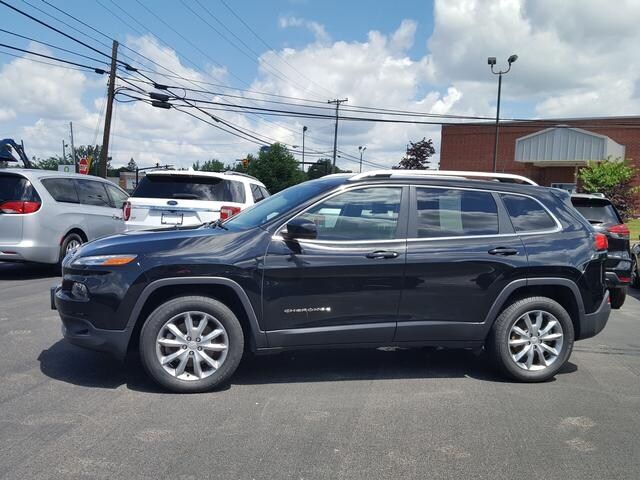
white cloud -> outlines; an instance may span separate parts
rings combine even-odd
[[[280,28],[288,28],[295,27],[308,29],[315,37],[317,43],[326,43],[330,41],[330,37],[323,25],[315,21],[312,21],[297,17],[291,16],[281,16],[279,19],[279,24]]]

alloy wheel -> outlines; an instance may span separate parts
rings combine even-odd
[[[200,380],[213,374],[222,366],[227,356],[229,345],[228,335],[224,327],[218,320],[208,313],[196,311],[189,311],[178,314],[167,321],[160,330],[156,339],[156,357],[163,369],[171,375],[182,380]]]
[[[73,238],[67,243],[65,253],[67,254],[73,251],[79,247],[80,247],[81,243],[80,241]]]
[[[541,310],[534,310],[525,313],[518,318],[511,327],[508,342],[510,353],[513,360],[520,368],[530,371],[538,371],[547,368],[557,360],[562,350],[564,333],[561,325],[557,318],[549,312]]]

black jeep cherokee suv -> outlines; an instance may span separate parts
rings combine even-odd
[[[605,281],[606,236],[596,232],[571,205],[568,194],[559,190],[527,185],[396,171],[354,175],[333,175],[288,188],[230,219],[197,228],[123,234],[88,243],[63,260],[63,283],[51,291],[62,320],[64,336],[73,344],[110,352],[120,358],[138,346],[143,365],[153,379],[168,389],[183,392],[206,391],[226,381],[237,368],[245,350],[260,353],[312,347],[359,346],[441,346],[473,349],[484,345],[505,373],[520,381],[540,381],[551,378],[569,358],[575,340],[592,337],[603,329],[611,312]]]

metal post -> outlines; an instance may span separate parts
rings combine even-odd
[[[493,166],[493,173],[497,172],[497,161],[499,138],[499,124],[500,106],[501,94],[502,72],[498,76],[498,88],[497,105],[495,127],[495,141],[494,145]]]
[[[305,169],[305,133],[307,130],[307,126],[303,126],[302,137],[302,171],[306,170]]]
[[[71,121],[70,123],[70,132],[71,148],[71,152],[73,164],[74,165],[75,173],[79,173],[79,166],[77,162],[75,151],[74,143],[73,126]]]

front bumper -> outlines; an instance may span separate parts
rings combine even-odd
[[[603,330],[607,323],[611,312],[611,308],[609,295],[609,291],[607,290],[600,306],[595,312],[584,315],[581,320],[579,334],[576,339],[579,340],[585,339],[593,337]]]
[[[80,302],[62,290],[60,286],[51,287],[51,308],[58,311],[62,322],[62,333],[64,338],[74,345],[85,348],[109,353],[121,360],[125,358],[131,334],[130,330],[112,330],[100,329],[93,326],[82,310],[76,307]]]

